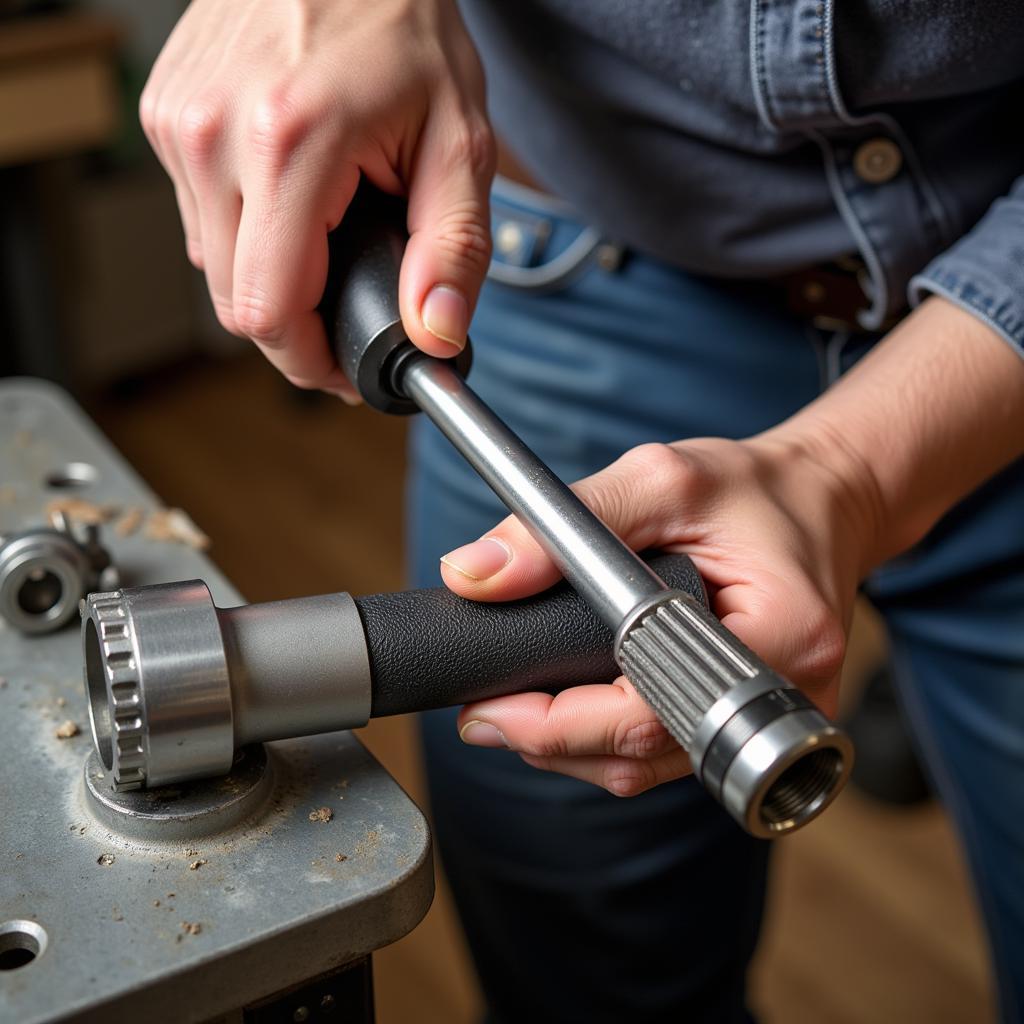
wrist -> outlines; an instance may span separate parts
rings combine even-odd
[[[863,551],[862,573],[916,544],[947,511],[982,482],[1024,452],[1024,365],[1017,353],[982,322],[942,299],[932,299],[923,304],[823,395],[762,437],[789,448],[808,466],[816,466],[832,480],[836,499],[849,507]]]
[[[826,419],[796,416],[751,439],[749,443],[766,453],[778,470],[789,479],[794,502],[804,505],[817,526],[827,523],[862,578],[886,556],[884,539],[891,531],[891,518],[880,483],[869,462],[845,433]]]

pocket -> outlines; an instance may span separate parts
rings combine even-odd
[[[567,204],[499,177],[495,182],[491,198],[492,233],[494,249],[487,277],[489,281],[522,291],[551,293],[566,288],[592,268],[599,267],[605,271],[614,270],[622,259],[622,249],[607,239],[599,230],[580,221]]]

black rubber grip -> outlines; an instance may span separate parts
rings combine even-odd
[[[458,597],[445,588],[375,595],[355,599],[365,628],[373,681],[371,718],[459,705],[475,700],[527,691],[554,691],[585,683],[609,682],[619,674],[612,655],[613,635],[569,585],[563,583],[533,598],[498,604],[474,602]],[[704,585],[692,562],[682,554],[644,556],[646,560],[670,587],[687,592],[706,604]]]
[[[407,241],[405,200],[380,192],[363,180],[338,226],[329,236],[329,266],[325,292],[319,308],[338,363],[368,405],[382,412],[401,414],[416,413],[416,406],[398,390],[393,380],[397,357],[413,347],[401,324],[398,297],[399,272]],[[454,360],[462,376],[468,375],[472,349],[468,344]]]

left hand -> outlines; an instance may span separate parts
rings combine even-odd
[[[685,551],[693,560],[708,585],[713,610],[730,630],[778,671],[802,688],[828,715],[835,712],[839,675],[857,587],[874,539],[870,481],[862,467],[838,463],[841,447],[828,446],[835,466],[822,461],[813,449],[772,433],[744,441],[708,439],[638,447],[601,472],[576,484],[574,490],[631,548]],[[469,744],[512,749],[531,765],[596,783],[615,795],[630,796],[690,772],[689,759],[624,676],[613,683],[573,687],[557,695],[530,693],[476,702],[465,707],[459,717],[460,737]],[[494,602],[521,598],[550,586],[559,576],[553,564],[514,517],[507,518],[481,540],[446,555],[441,568],[446,585],[464,597]]]

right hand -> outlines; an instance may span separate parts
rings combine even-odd
[[[494,169],[494,144],[486,117],[482,68],[452,0],[354,0],[193,0],[161,52],[140,100],[141,121],[148,138],[175,185],[190,261],[205,272],[217,317],[229,332],[251,338],[286,378],[301,388],[323,388],[355,401],[355,393],[333,359],[317,309],[327,277],[327,233],[339,224],[362,174],[383,191],[407,194],[410,238],[401,269],[400,302],[403,324],[412,342],[433,356],[452,356],[464,345],[469,320],[491,256],[487,198]]]

